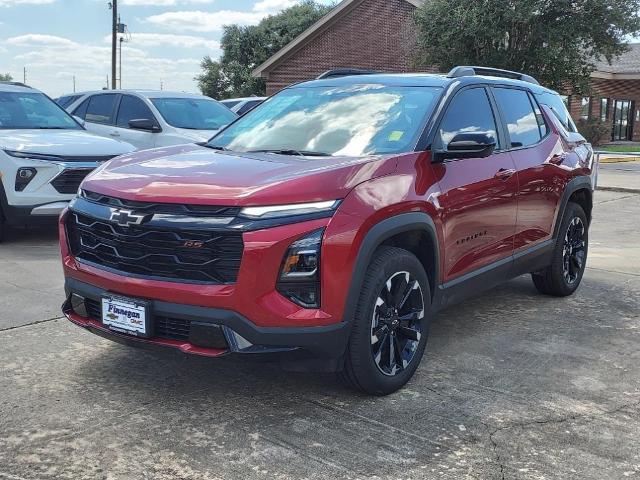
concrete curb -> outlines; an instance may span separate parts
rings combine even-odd
[[[620,163],[633,162],[640,161],[640,157],[604,157],[602,155],[599,161],[601,163]]]
[[[640,189],[629,188],[621,187],[615,187],[599,186],[598,185],[597,190],[606,191],[610,191],[624,193],[629,193],[640,194]]]

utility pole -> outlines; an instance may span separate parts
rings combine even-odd
[[[26,67],[27,66],[23,67],[23,83],[26,84],[27,78]]]
[[[160,83],[160,89],[162,92],[163,88],[163,82],[161,78]]]
[[[117,11],[117,0],[111,0],[110,4],[112,11],[112,49],[111,70],[112,90],[117,88],[116,80],[117,81],[116,69],[117,43],[118,12]]]
[[[74,74],[73,76],[73,91],[75,94],[76,90],[76,78]]]
[[[122,46],[124,39],[123,37],[120,37],[119,42],[119,50],[120,48],[119,57],[119,88],[122,89]]]

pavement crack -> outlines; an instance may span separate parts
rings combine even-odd
[[[0,328],[0,333],[8,331],[22,328],[35,325],[44,323],[57,320],[64,318],[63,316],[57,316],[59,317],[55,317],[36,321],[25,324],[3,328]]]

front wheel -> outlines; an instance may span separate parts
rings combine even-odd
[[[544,294],[556,296],[568,296],[575,292],[581,282],[586,266],[588,247],[588,221],[582,207],[576,203],[570,202],[567,206],[561,225],[560,230],[553,253],[552,264],[544,270],[532,274],[532,278],[537,290]]]
[[[369,394],[385,395],[400,389],[414,374],[423,355],[428,335],[428,321],[427,314],[430,304],[430,289],[427,275],[420,261],[408,251],[392,247],[382,247],[376,251],[366,273],[357,306],[344,366],[341,376],[350,385]]]

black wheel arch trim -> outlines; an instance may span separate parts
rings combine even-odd
[[[593,190],[590,176],[580,175],[570,180],[565,187],[558,209],[553,232],[553,239],[557,238],[563,217],[570,198],[576,191],[583,190],[587,190],[591,196],[593,194]]]
[[[440,253],[435,223],[428,214],[421,212],[409,212],[396,215],[383,220],[373,226],[366,234],[359,249],[352,275],[346,303],[343,312],[343,321],[351,327],[364,277],[375,250],[387,240],[400,233],[418,230],[424,231],[433,241],[434,257],[433,285],[430,285],[432,306],[434,301],[432,293],[437,291],[437,285],[439,281],[439,269]]]

